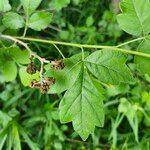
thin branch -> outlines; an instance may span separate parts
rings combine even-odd
[[[139,37],[141,38],[134,39],[121,44],[115,47],[117,47],[118,48],[126,45],[137,41],[140,41],[146,38],[144,37]]]
[[[57,50],[59,52],[63,59],[65,59],[65,57],[61,51],[57,46],[58,45],[54,44],[53,45]]]
[[[42,58],[35,53],[33,52],[32,51],[28,46],[27,44],[13,37],[6,35],[0,35],[1,38],[7,39],[15,42],[23,46],[29,51],[30,55],[35,57],[36,58],[41,62],[48,63],[50,63],[50,61],[49,61],[44,58]]]
[[[38,59],[39,60],[41,64],[40,75],[41,81],[41,85],[43,82],[43,77],[44,63],[50,63],[50,61],[49,61],[44,58],[42,58],[33,52],[32,51],[28,46],[27,44],[13,37],[6,35],[0,35],[1,38],[7,39],[15,42],[16,43],[17,43],[23,46],[29,51],[31,57],[32,55],[33,57]]]
[[[50,40],[46,40],[35,38],[27,38],[21,37],[17,37],[15,38],[27,41],[31,41],[44,43],[53,44],[68,46],[81,48],[82,46],[82,48],[95,49],[100,49],[113,50],[121,52],[126,54],[130,54],[139,56],[143,57],[150,58],[150,54],[144,53],[137,51],[128,50],[124,49],[118,48],[118,46],[108,46],[98,45],[94,45],[78,44],[65,42],[55,41]],[[133,40],[136,41],[138,40]]]

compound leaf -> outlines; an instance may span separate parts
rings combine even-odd
[[[119,24],[121,28],[122,29],[128,33],[134,35],[138,36],[143,34],[145,35],[149,33],[150,33],[150,12],[149,14],[150,6],[150,1],[148,0],[123,0],[120,5],[121,7],[122,13],[118,15],[117,19]]]

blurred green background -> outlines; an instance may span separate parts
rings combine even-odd
[[[150,150],[150,81],[150,77],[147,75],[143,76],[135,69],[135,65],[133,62],[133,56],[128,56],[128,65],[131,69],[136,79],[136,83],[131,85],[122,84],[117,86],[106,85],[102,92],[106,97],[104,102],[106,115],[104,128],[96,128],[95,133],[89,137],[87,141],[83,142],[73,129],[72,124],[61,124],[59,120],[58,109],[59,102],[63,95],[64,94],[54,95],[43,95],[37,90],[24,87],[21,83],[19,78],[12,82],[8,83],[5,82],[1,73],[0,77],[0,126],[1,130],[0,135],[0,147],[5,142],[3,138],[7,135],[8,139],[3,149],[5,150],[7,146],[13,139],[17,150],[17,145],[20,140],[23,150],[30,149],[28,145],[32,146],[34,150],[35,150],[34,146],[38,144],[41,150],[110,150]],[[50,26],[41,32],[34,31],[29,29],[27,32],[27,36],[39,37],[44,39],[48,38],[53,40],[64,41],[75,43],[110,45],[117,45],[132,38],[134,38],[120,30],[116,20],[116,16],[119,12],[119,0],[43,0],[38,10],[48,10],[53,13],[53,20]],[[61,58],[57,51],[51,45],[33,42],[29,44],[31,48],[41,56],[50,59]],[[80,49],[69,47],[59,46],[66,58],[69,57],[80,52]],[[9,30],[4,27],[1,22],[2,15],[0,15],[0,32],[11,35],[22,35],[23,31]],[[13,7],[13,11],[17,9],[19,13],[23,13],[19,0],[11,0],[10,2]],[[135,44],[126,45],[125,48],[130,49],[135,49],[139,43],[133,43]],[[89,50],[90,53],[93,50]],[[97,85],[101,88],[101,85]]]

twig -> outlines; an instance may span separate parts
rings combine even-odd
[[[38,59],[40,61],[41,65],[40,74],[41,82],[43,82],[43,77],[44,63],[50,63],[50,61],[49,61],[44,58],[42,58],[35,53],[33,52],[32,51],[28,46],[27,44],[13,37],[6,35],[0,35],[1,38],[7,39],[15,42],[16,43],[17,43],[23,46],[29,51],[31,57],[32,55],[33,57]]]

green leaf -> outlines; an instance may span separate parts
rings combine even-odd
[[[12,29],[18,29],[24,27],[24,23],[25,25],[23,17],[16,13],[12,12],[9,12],[7,13],[3,16],[3,20],[2,21],[5,27]]]
[[[2,67],[2,72],[5,78],[6,83],[7,82],[15,80],[15,79],[17,75],[17,69],[16,64],[12,61],[7,61],[9,62],[4,62],[3,66]]]
[[[22,135],[25,141],[31,149],[32,150],[40,150],[37,144],[32,141],[24,130],[23,128],[20,128],[21,135]]]
[[[32,80],[34,79],[39,80],[39,72],[35,73],[36,74],[31,75],[26,72],[26,67],[21,67],[19,71],[19,75],[22,83],[24,86],[29,86]]]
[[[74,57],[68,58],[63,60],[65,65],[64,69],[60,70],[56,70],[51,67],[48,65],[46,69],[47,69],[46,74],[46,76],[55,78],[56,82],[51,88],[49,91],[49,93],[60,93],[66,90],[72,86],[76,80],[80,72],[81,68],[81,58],[82,58],[81,54],[77,54],[77,55],[72,56]]]
[[[8,0],[0,0],[0,12],[5,12],[10,10],[11,9],[11,5],[10,5]]]
[[[73,122],[73,126],[76,132],[80,135],[83,140],[85,140],[88,138],[89,134],[93,133],[96,125],[97,126],[102,127],[104,123],[104,119],[103,100],[103,96],[98,92],[96,87],[94,85],[86,69],[83,65],[79,75],[74,84],[65,94],[62,100],[61,101],[59,108],[60,110],[60,119],[62,123]]]
[[[150,75],[150,66],[149,68],[150,64],[150,59],[148,58],[143,57],[135,56],[135,62],[139,71],[143,74],[147,74]],[[146,37],[144,41],[142,41],[138,48],[138,51],[141,52],[145,53],[150,54],[150,36],[148,37]]]
[[[13,127],[12,131],[13,137],[13,145],[14,149],[19,150],[21,150],[21,144],[20,140],[19,131],[17,130],[19,130],[17,125],[14,123],[13,122]]]
[[[89,27],[93,25],[94,21],[93,17],[91,16],[89,16],[86,21],[86,25]]]
[[[12,61],[13,59],[16,63],[21,64],[27,64],[31,61],[29,59],[30,55],[28,51],[26,50],[21,50],[19,47],[15,46],[17,47],[4,48],[0,48],[0,62],[2,66],[3,64],[3,62],[7,60],[8,61]]]
[[[37,8],[40,4],[42,0],[33,0],[35,1],[31,0],[20,0],[23,6],[25,12],[27,16],[31,15]]]
[[[150,33],[150,12],[149,14],[150,6],[150,1],[148,0],[123,0],[121,3],[121,7],[122,13],[117,16],[117,19],[120,27],[125,31],[130,34],[138,36],[143,34],[145,35],[149,33]]]
[[[63,8],[67,6],[70,2],[70,0],[60,0],[62,1],[58,0],[52,0],[50,4],[50,7],[57,10],[58,11],[59,11]]]
[[[7,132],[8,126],[7,126],[1,130],[0,135],[0,150],[2,150],[6,140],[7,136]]]
[[[124,113],[127,118],[129,122],[131,127],[133,130],[135,137],[136,141],[139,142],[138,133],[138,123],[137,110],[137,106],[135,105],[131,105],[131,103],[124,98],[123,97],[120,101],[120,103],[118,109],[119,112]]]
[[[30,62],[30,58],[29,60],[30,55],[28,51],[26,50],[22,50],[17,47],[13,47],[15,48],[10,48],[9,52],[12,58],[13,58],[16,63],[23,64],[28,64]]]
[[[12,128],[10,126],[8,130],[7,144],[7,150],[12,150],[13,143],[13,139]]]
[[[2,111],[0,111],[0,125],[1,123],[3,127],[4,125],[4,127],[8,125],[8,124],[12,119],[9,115]]]
[[[52,19],[52,15],[53,17],[52,13],[46,12],[36,12],[38,13],[34,13],[29,19],[29,21],[28,26],[32,29],[36,30],[37,31],[41,31],[41,30],[46,28],[50,23]]]
[[[88,57],[85,60],[86,65],[90,72],[101,81],[107,84],[118,84],[122,82],[123,83],[130,83],[134,81],[131,73],[129,69],[126,65],[125,63],[126,61],[126,57],[122,54],[116,51],[108,50],[100,50],[102,51],[97,51],[93,53]]]

